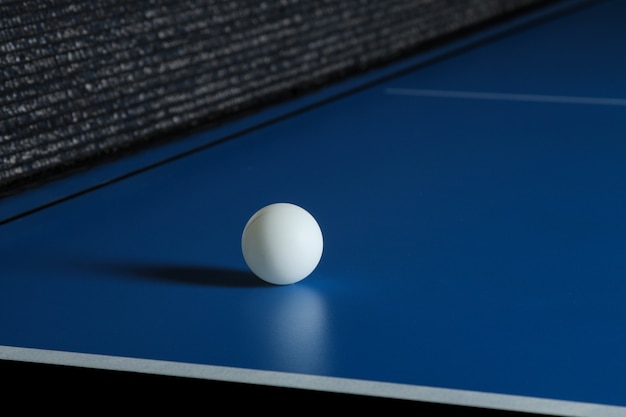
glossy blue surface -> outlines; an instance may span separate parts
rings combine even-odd
[[[357,93],[2,225],[0,229],[0,344],[334,376],[619,405],[626,405],[626,164],[626,106],[428,97],[389,94],[393,88],[626,99],[625,1],[607,1],[486,44]],[[324,257],[314,275],[292,286],[267,286],[247,271],[240,250],[240,235],[249,216],[266,204],[281,201],[295,202],[315,215],[325,235]]]

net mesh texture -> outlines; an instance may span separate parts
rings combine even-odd
[[[279,1],[151,0],[120,1],[4,0],[0,5],[0,195],[135,148],[176,137],[190,129],[207,126],[313,90],[400,58],[431,42],[546,2],[539,0],[283,0]]]

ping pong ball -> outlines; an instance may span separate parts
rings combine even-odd
[[[241,243],[244,260],[252,272],[266,282],[278,285],[285,285],[295,283],[309,276],[318,265],[323,251],[323,236],[319,225],[315,219],[308,211],[296,205],[289,203],[275,203],[264,207],[259,210],[249,219],[244,228]]]

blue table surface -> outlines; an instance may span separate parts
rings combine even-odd
[[[309,374],[612,405],[626,406],[626,48],[626,1],[602,1],[502,36],[300,113],[16,219],[0,225],[0,345]],[[247,219],[260,207],[283,200],[308,208],[322,226],[325,242],[323,259],[311,277],[291,286],[268,286],[249,272],[241,256],[240,237]]]

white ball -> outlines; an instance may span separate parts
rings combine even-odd
[[[241,244],[244,258],[246,263],[253,273],[266,282],[278,285],[285,285],[295,283],[309,276],[317,266],[321,258],[323,249],[323,237],[320,227],[314,217],[306,210],[296,205],[289,203],[276,203],[267,206],[256,212],[248,221],[243,231]]]

